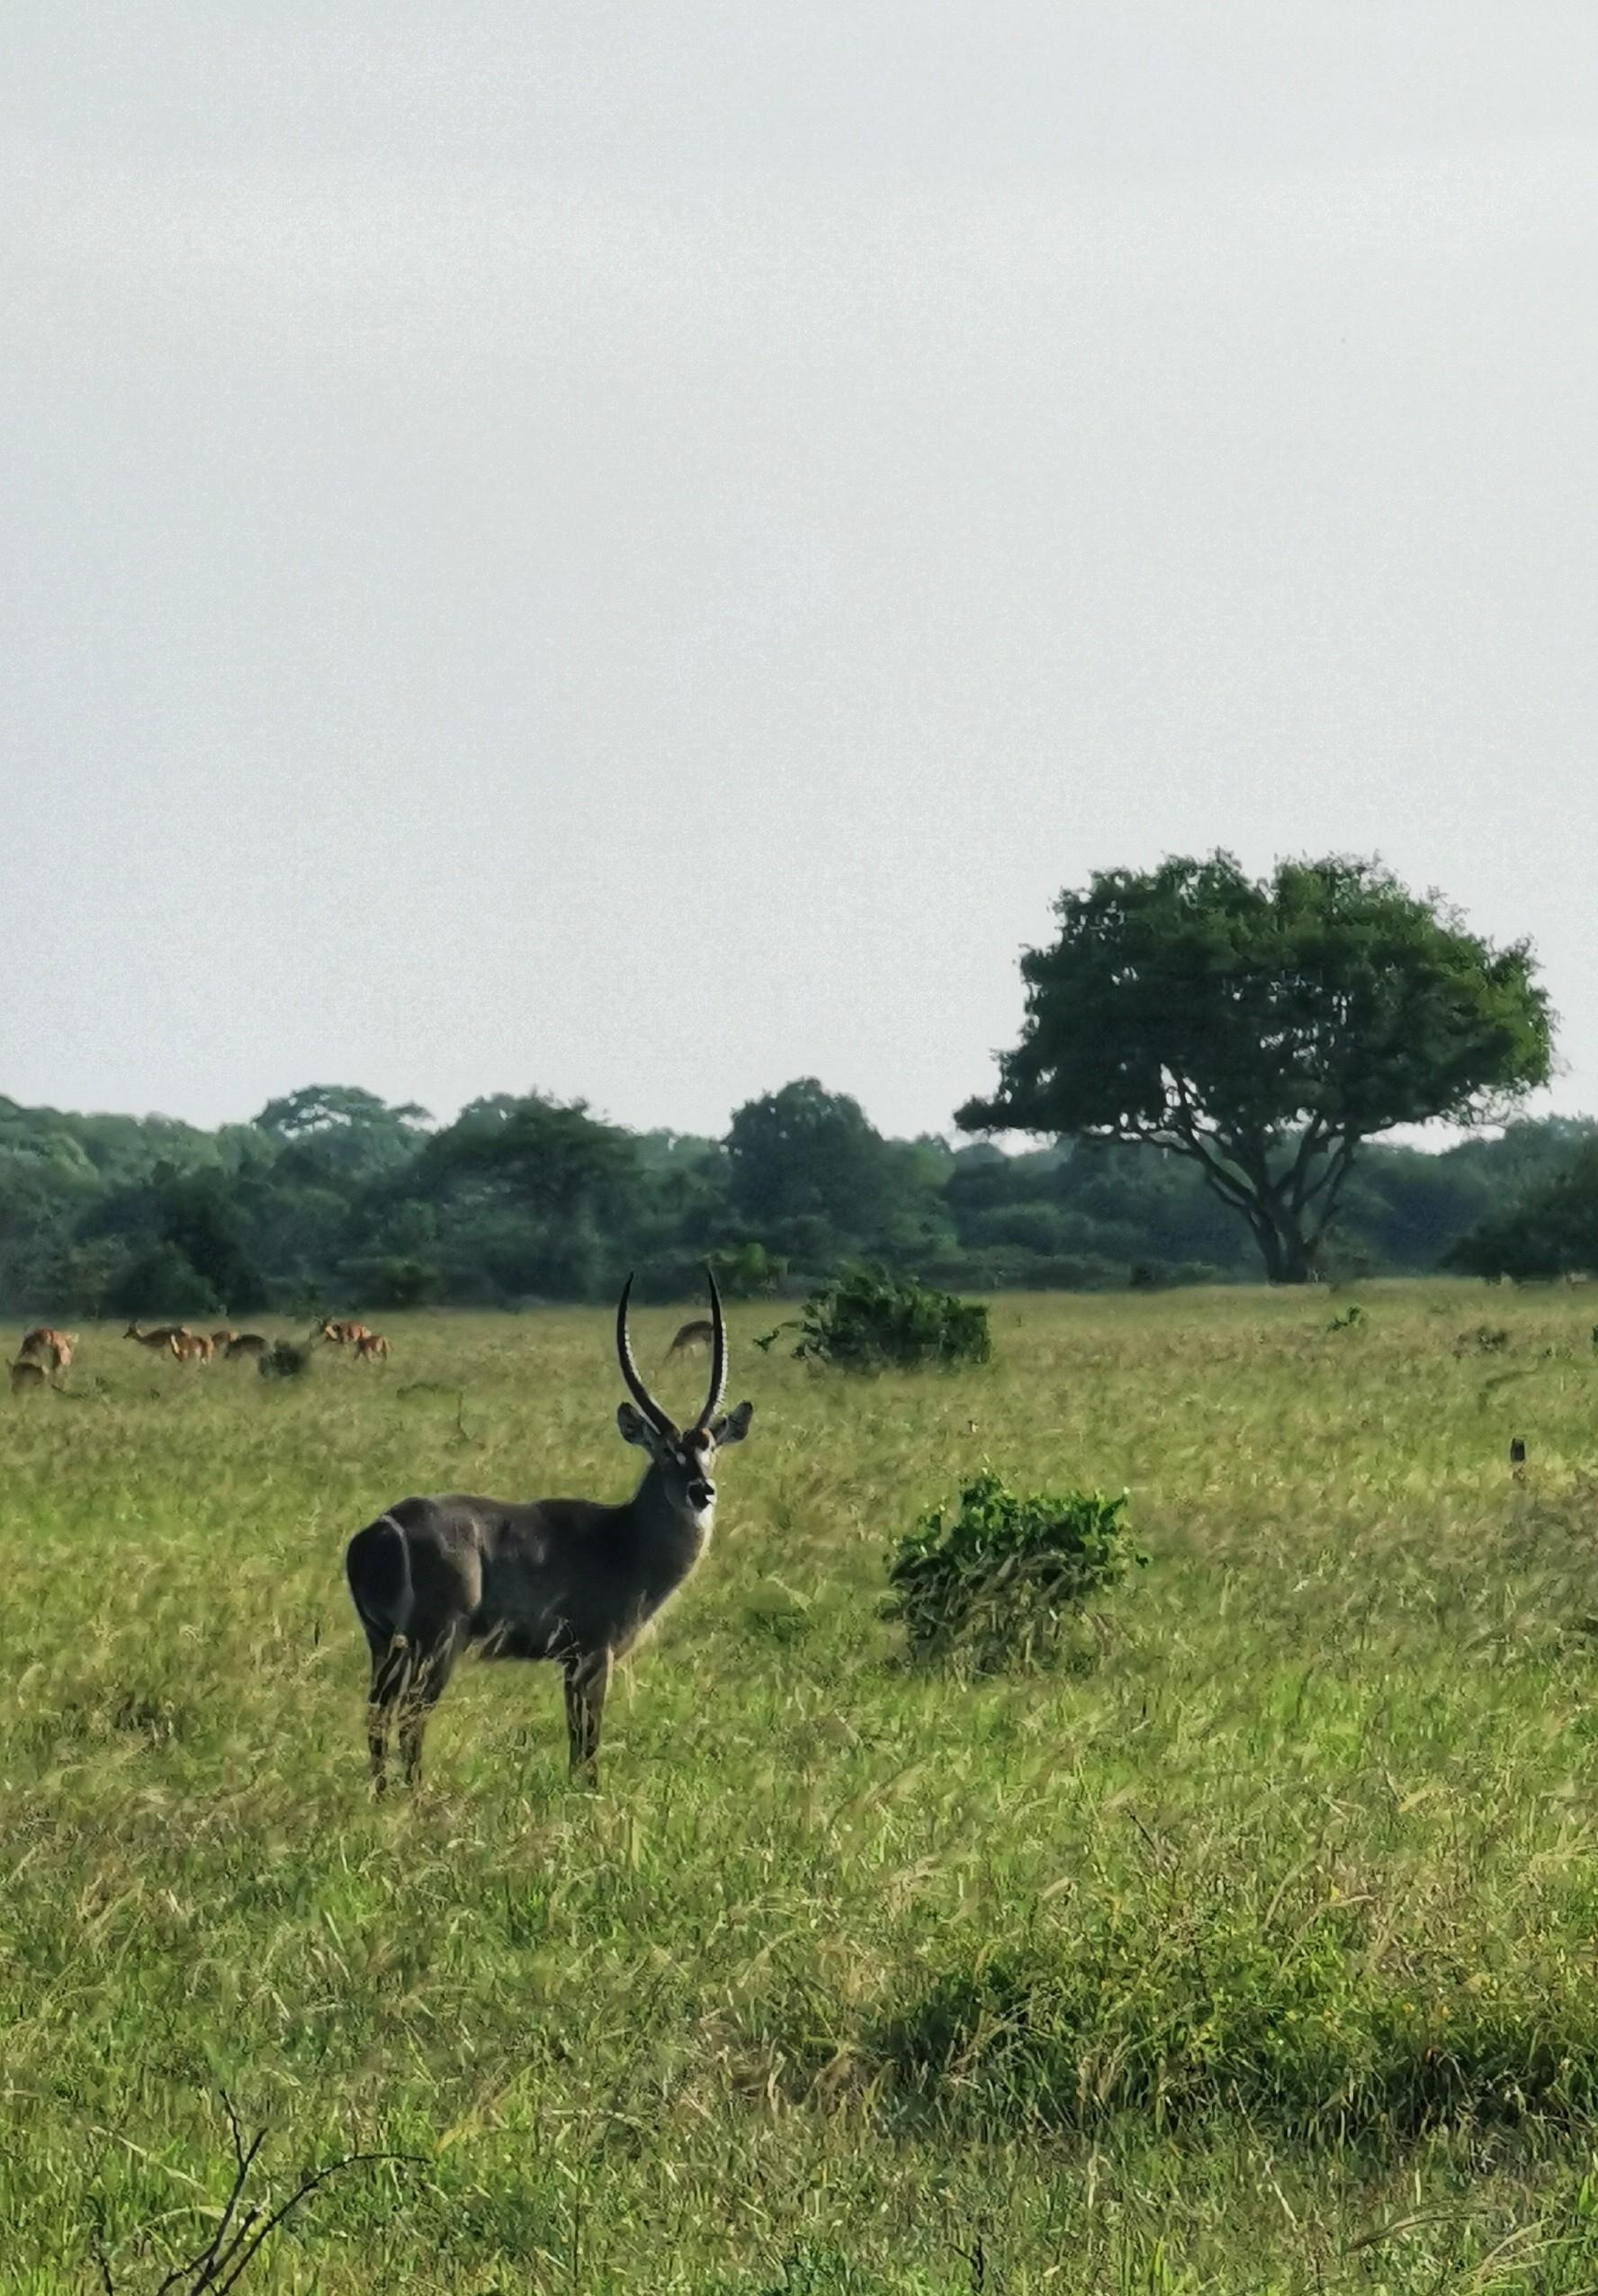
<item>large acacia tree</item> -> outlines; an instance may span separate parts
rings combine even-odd
[[[1526,942],[1495,949],[1438,900],[1414,897],[1378,862],[1345,858],[1282,863],[1266,882],[1251,880],[1229,854],[1171,858],[1152,872],[1108,871],[1055,902],[1060,931],[1053,946],[1023,955],[1027,1013],[1019,1045],[1001,1056],[998,1090],[958,1111],[960,1126],[1148,1144],[1192,1160],[1215,1194],[1249,1224],[1272,1281],[1306,1280],[1362,1140],[1400,1126],[1494,1119],[1549,1075],[1551,1017]]]

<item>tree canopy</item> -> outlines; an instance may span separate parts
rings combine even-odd
[[[990,1144],[884,1139],[847,1097],[804,1079],[737,1112],[725,1139],[626,1131],[581,1107],[533,1093],[494,1095],[431,1132],[414,1126],[401,1161],[324,1155],[317,1141],[235,1124],[208,1133],[160,1117],[85,1117],[0,1102],[0,1306],[53,1323],[113,1312],[156,1316],[363,1311],[440,1301],[483,1306],[609,1298],[630,1269],[644,1298],[699,1296],[707,1258],[728,1292],[807,1291],[850,1261],[869,1260],[943,1287],[968,1291],[1242,1279],[1257,1268],[1247,1230],[1190,1158],[1138,1142],[1070,1142],[1008,1154]],[[1561,1173],[1598,1135],[1586,1120],[1553,1118],[1474,1134],[1440,1153],[1370,1141],[1344,1189],[1331,1272],[1433,1269],[1462,1238]],[[800,1141],[811,1119],[837,1152],[808,1183]],[[1577,1237],[1557,1264],[1586,1264],[1590,1247]]]
[[[349,1171],[370,1172],[401,1164],[418,1145],[430,1112],[412,1102],[391,1106],[362,1087],[318,1085],[302,1088],[267,1103],[254,1120],[258,1130],[281,1142],[310,1148],[328,1162]]]
[[[1527,943],[1495,948],[1436,899],[1414,896],[1378,861],[1344,858],[1281,863],[1268,881],[1251,880],[1229,854],[1170,858],[1152,872],[1109,871],[1056,901],[1057,939],[1021,958],[1027,1011],[1019,1043],[1001,1056],[998,1090],[958,1111],[963,1129],[1025,1132],[1156,1148],[1193,1164],[1212,1193],[1248,1224],[1272,1280],[1305,1280],[1336,1215],[1360,1144],[1391,1129],[1446,1117],[1459,1125],[1503,1117],[1550,1072],[1551,1019]]]
[[[1532,1280],[1561,1275],[1598,1273],[1598,1139],[1589,1135],[1565,1162],[1533,1180],[1518,1199],[1491,1212],[1455,1242],[1446,1255],[1449,1265],[1482,1277]]]

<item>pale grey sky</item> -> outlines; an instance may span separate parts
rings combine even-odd
[[[1598,8],[1522,0],[1082,0],[516,2],[15,0],[0,37],[0,381],[4,408],[0,888],[10,949],[0,1092],[60,1104],[235,1118],[302,1081],[351,1081],[447,1113],[478,1091],[541,1086],[630,1122],[719,1131],[738,1101],[805,1072],[856,1094],[884,1129],[942,1128],[1019,1025],[1018,948],[1048,935],[1051,896],[1098,867],[1227,844],[1260,870],[1282,852],[1377,851],[1497,937],[1533,936],[1563,1019],[1559,1107],[1598,1107],[1597,910]]]

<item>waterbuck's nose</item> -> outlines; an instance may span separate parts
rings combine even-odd
[[[714,1502],[715,1493],[714,1484],[703,1476],[696,1476],[689,1481],[687,1487],[687,1495],[691,1505],[697,1511],[705,1511]]]

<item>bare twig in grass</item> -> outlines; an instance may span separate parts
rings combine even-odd
[[[267,2135],[264,2129],[247,2137],[231,2098],[223,2091],[220,2098],[228,2118],[235,2163],[233,2181],[211,2234],[198,2250],[172,2267],[156,2285],[151,2296],[202,2296],[202,2292],[229,2292],[236,2287],[269,2238],[283,2226],[324,2184],[353,2167],[387,2163],[421,2166],[420,2157],[385,2151],[363,2151],[346,2155],[318,2170],[304,2172],[293,2191],[275,2207],[247,2200],[248,2184]],[[105,2296],[120,2295],[103,2246],[97,2239],[93,2256]]]

